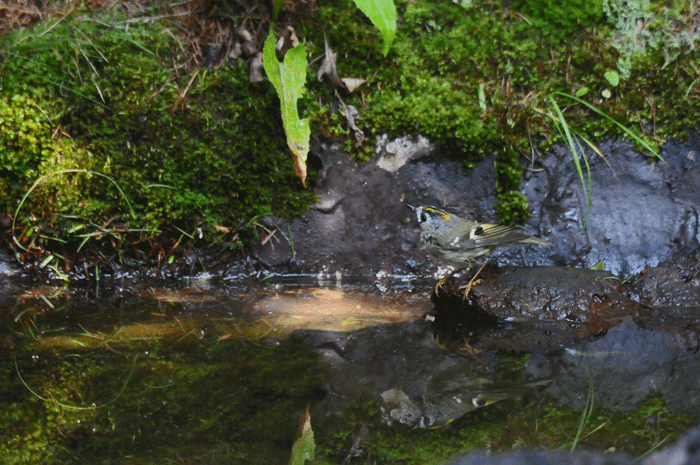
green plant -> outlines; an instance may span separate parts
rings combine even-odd
[[[19,196],[25,183],[35,176],[41,160],[48,157],[59,148],[51,136],[51,128],[46,116],[35,99],[25,93],[0,97],[0,169],[4,174],[1,181],[0,198],[0,208],[9,208]]]
[[[388,53],[396,33],[397,13],[393,0],[353,0],[359,9],[367,16],[377,29],[379,29],[382,35],[384,45],[382,50],[385,57]]]
[[[305,89],[307,60],[306,55],[306,48],[304,44],[300,44],[288,51],[283,62],[279,62],[275,55],[275,46],[276,42],[272,26],[265,42],[263,56],[265,70],[269,80],[273,85],[279,97],[283,124],[286,135],[287,143],[294,157],[296,173],[305,188],[307,171],[306,162],[309,149],[310,127],[307,119],[299,119],[297,107],[297,101]]]
[[[306,176],[307,170],[306,163],[309,147],[310,127],[307,119],[300,119],[297,110],[297,101],[305,89],[306,71],[306,45],[300,44],[288,51],[284,62],[279,62],[275,56],[276,42],[272,25],[270,25],[269,33],[265,42],[263,56],[265,72],[276,90],[280,101],[283,126],[285,130],[288,145],[294,157],[296,173],[306,188]],[[395,37],[397,13],[393,0],[353,0],[358,7],[381,32],[384,43],[383,54],[386,56]],[[276,19],[283,2],[277,1],[273,6],[273,19]]]
[[[512,5],[527,18],[535,26],[541,29],[544,33],[559,39],[569,38],[573,35],[580,32],[585,28],[597,24],[603,15],[602,0],[572,0],[565,2],[554,0],[515,0]]]
[[[591,356],[589,352],[584,352],[588,363],[587,368],[589,384],[588,387],[588,393],[585,406],[581,413],[576,433],[570,449],[570,453],[574,451],[578,443],[582,437],[583,432],[591,417],[593,411],[594,405],[595,391],[591,360]]]
[[[4,143],[0,148],[0,207],[14,213],[14,226],[23,230],[15,238],[23,247],[39,250],[48,245],[69,251],[81,250],[88,241],[117,248],[135,236],[139,242],[167,231],[200,231],[196,238],[190,233],[188,240],[220,240],[230,230],[235,241],[256,235],[237,230],[245,217],[268,214],[292,215],[302,211],[314,196],[295,181],[293,164],[285,155],[284,135],[274,120],[275,106],[271,89],[266,86],[256,89],[249,85],[246,65],[174,75],[165,65],[180,58],[177,43],[162,23],[132,23],[124,27],[118,14],[106,14],[98,20],[78,11],[38,26],[37,30],[19,30],[0,39],[4,59],[0,61],[0,127]]]
[[[700,42],[700,35],[694,32],[694,25],[697,20],[690,5],[682,5],[671,8],[661,4],[653,4],[648,0],[603,0],[603,10],[613,26],[612,43],[619,53],[618,66],[622,79],[629,79],[635,63],[644,57],[648,50],[653,49],[659,50],[664,58],[662,69],[678,59],[682,55],[695,48]],[[685,7],[689,11],[682,11]]]
[[[554,113],[549,115],[560,134],[566,141],[568,145],[569,152],[582,185],[586,202],[586,212],[582,230],[586,228],[590,210],[592,191],[592,183],[590,166],[584,150],[579,141],[574,135],[580,135],[569,127],[557,102],[552,98],[550,100]],[[580,160],[584,160],[587,178],[584,177],[582,166]]]

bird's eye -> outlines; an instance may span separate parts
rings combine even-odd
[[[426,222],[427,220],[427,215],[425,213],[421,213],[420,218],[420,222],[423,223],[421,222]]]
[[[478,227],[474,229],[473,234],[478,235],[482,235],[484,232],[484,230],[482,226],[478,226]]]

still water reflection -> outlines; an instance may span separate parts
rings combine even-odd
[[[249,291],[245,288],[188,285],[184,286],[99,289],[45,287],[4,295],[0,301],[3,403],[0,416],[0,447],[6,463],[288,463],[299,416],[309,406],[319,460],[337,463],[440,463],[459,453],[478,448],[503,450],[522,445],[553,448],[570,447],[575,440],[588,447],[622,450],[638,456],[662,442],[670,442],[697,421],[699,356],[667,333],[640,328],[631,321],[623,321],[604,335],[588,340],[566,336],[567,328],[540,322],[495,327],[485,331],[452,331],[460,324],[424,316],[433,309],[426,292],[403,288],[378,292],[372,287],[321,288],[273,285]],[[583,417],[583,432],[576,436]]]

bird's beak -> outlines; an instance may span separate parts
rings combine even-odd
[[[405,204],[406,206],[415,212],[417,209],[417,207],[415,207],[409,204]]]

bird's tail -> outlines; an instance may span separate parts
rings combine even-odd
[[[539,245],[548,246],[552,246],[553,244],[552,242],[536,237],[528,237],[521,240],[519,242],[526,243]]]

